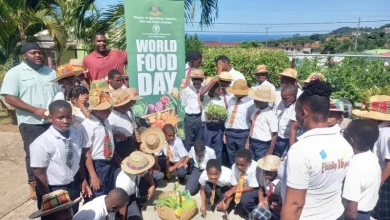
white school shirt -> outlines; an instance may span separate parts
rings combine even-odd
[[[249,165],[249,166],[245,172],[244,183],[245,184],[242,186],[247,186],[255,188],[259,187],[259,185],[257,181],[256,175],[257,161],[256,163],[253,159]],[[241,174],[241,172],[237,169],[236,164],[233,164],[232,169],[232,174],[231,183],[233,186],[238,185]]]
[[[280,181],[281,180],[277,177],[271,182],[264,177],[264,172],[261,168],[257,167],[256,173],[256,177],[259,184],[259,186],[264,186],[265,192],[263,193],[268,194],[270,187],[270,183],[272,183],[274,192],[275,194],[275,190],[277,185]]]
[[[180,93],[182,107],[184,105],[186,114],[199,114],[201,113],[201,109],[199,107],[198,96],[196,92],[197,90],[192,84],[187,87]],[[199,95],[203,87],[202,85],[200,89],[199,87]]]
[[[110,139],[113,153],[115,149],[115,146],[112,132],[111,127],[107,119],[104,122],[104,126],[98,118],[91,114],[90,114],[89,118],[85,119],[80,126],[80,130],[82,134],[85,141],[84,142],[83,148],[91,148],[91,155],[93,160],[105,160],[104,153],[104,147],[105,127],[107,128]]]
[[[390,122],[382,122],[382,123],[378,125],[379,129],[379,137],[373,148],[373,153],[378,157],[380,166],[382,170],[383,170],[386,164],[386,163],[385,159],[390,160]]]
[[[164,147],[160,152],[154,154],[157,156],[159,156],[163,154],[167,157],[167,147],[170,147],[172,154],[172,158],[171,156],[170,161],[174,163],[179,162],[181,158],[188,156],[188,153],[184,146],[182,141],[180,138],[176,137],[175,137],[172,144],[167,144],[169,143],[165,142]]]
[[[205,150],[204,156],[201,160],[201,163],[202,169],[205,169],[208,161],[211,159],[216,159],[215,151],[207,146],[206,145]],[[189,153],[189,158],[192,158],[194,161],[194,166],[197,168],[199,168],[199,162],[200,158],[197,156],[196,155],[194,148],[195,147],[191,147],[191,149]]]
[[[240,72],[236,71],[234,68],[230,68],[232,69],[228,72],[230,73],[233,80],[231,84],[232,85],[233,85],[235,81],[239,79],[244,79],[245,81],[245,79],[244,75]]]
[[[140,177],[136,178],[138,176],[125,173],[121,168],[119,168],[115,171],[116,183],[116,188],[121,188],[127,192],[128,196],[130,196],[134,194],[138,195],[139,191],[139,183]],[[137,178],[137,182],[136,180]]]
[[[119,133],[123,134],[127,137],[131,137],[133,136],[134,128],[127,115],[121,113],[115,110],[112,110],[112,111],[108,118],[108,121],[111,127],[113,133]]]
[[[124,83],[120,89],[124,89],[127,88],[125,85]],[[111,85],[108,83],[109,85],[109,89],[112,90],[116,90],[114,89],[113,89]]]
[[[274,110],[276,113],[276,109],[282,101],[281,92],[283,88],[281,87],[279,87],[279,88],[275,90],[276,97],[276,101],[274,103]],[[299,97],[303,92],[298,86],[297,97],[296,99],[300,98]]]
[[[83,205],[79,211],[73,216],[73,220],[115,220],[115,216],[116,212],[108,212],[107,209],[105,202],[105,199],[107,195],[103,195],[98,197],[87,203],[83,204]]]
[[[290,130],[291,124],[292,121],[296,121],[295,114],[295,103],[291,104],[287,109],[283,103],[282,101],[278,106],[276,110],[276,114],[278,121],[278,136],[284,139],[288,139],[290,134]]]
[[[300,219],[321,219],[325,220],[338,218],[344,213],[344,207],[342,203],[341,193],[343,182],[349,167],[353,154],[352,148],[347,141],[332,128],[318,128],[307,131],[297,139],[299,141],[292,145],[287,155],[283,179],[282,192],[286,192],[286,186],[299,190],[307,190],[304,207],[301,214]],[[286,201],[285,194],[282,194],[283,201]]]
[[[30,166],[33,168],[47,168],[46,173],[49,185],[66,185],[72,182],[79,169],[81,154],[81,150],[83,143],[83,139],[80,133],[71,126],[69,130],[69,138],[66,138],[59,133],[52,125],[51,127],[36,139],[29,147],[30,153]],[[65,142],[70,142],[72,145],[73,156],[71,169],[67,166],[66,161],[67,156]]]
[[[232,127],[229,126],[229,121],[235,106],[237,98],[235,97],[231,99],[228,105],[228,113],[227,118],[225,122],[225,129],[230,129],[228,128],[246,130],[250,129],[251,125],[251,120],[250,118],[252,114],[255,107],[254,105],[253,98],[252,100],[249,96],[245,96],[247,97],[244,97],[239,101],[237,110],[234,122]]]
[[[65,88],[61,86],[60,87],[60,88],[56,95],[54,97],[52,101],[61,100],[65,100],[65,94],[64,96]]]
[[[226,105],[228,106],[229,103],[231,99],[233,99],[235,96],[233,94],[227,93],[226,94],[222,94],[221,97],[223,101],[224,107],[226,107],[227,109]],[[225,98],[223,97],[226,97],[226,102],[227,104],[225,105]]]
[[[218,96],[210,97],[209,94],[206,94],[204,97],[202,104],[203,111],[202,112],[202,122],[206,122],[208,121],[207,112],[207,106],[210,105],[218,105],[224,107],[225,107],[225,103],[224,102],[223,97]]]
[[[219,178],[215,184],[221,187],[228,186],[232,186],[231,179],[232,175],[232,171],[228,168],[223,166],[221,168],[221,174]],[[206,169],[204,170],[201,175],[199,179],[199,184],[203,186],[206,185],[207,181],[208,183],[209,181]]]
[[[370,151],[365,152],[354,155],[347,173],[345,179],[343,191],[343,198],[351,201],[358,202],[358,211],[368,212],[373,210],[376,205],[379,198],[379,190],[381,183],[381,169],[378,162],[378,157]]]
[[[82,111],[81,110],[77,112],[74,116],[75,116],[75,120],[72,126],[73,127],[78,130],[79,128],[80,130],[81,124],[86,118]]]
[[[254,126],[253,132],[251,138],[258,140],[267,142],[271,140],[272,138],[272,133],[277,132],[278,132],[278,122],[277,118],[275,114],[271,109],[271,108],[268,107],[262,110],[255,108],[251,117],[252,123],[255,123]],[[254,121],[253,122],[255,114],[259,111],[260,111],[260,113],[257,118],[255,122]]]
[[[339,124],[336,123],[334,126],[331,127],[339,134],[342,135],[342,130]]]

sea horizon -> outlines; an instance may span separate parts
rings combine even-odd
[[[253,40],[261,41],[265,41],[267,38],[266,34],[249,33],[187,33],[187,36],[193,36],[197,34],[198,37],[200,41],[207,42],[230,42],[239,43],[245,41],[255,41]],[[293,37],[293,35],[281,34],[269,34],[268,37],[269,40],[274,40]]]

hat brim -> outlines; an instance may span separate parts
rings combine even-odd
[[[204,76],[202,77],[198,76],[191,76],[191,79],[205,79],[208,77]]]
[[[256,74],[269,74],[269,71],[258,71],[256,72],[254,73]]]
[[[266,102],[275,102],[276,100],[276,96],[272,91],[271,96],[271,97],[268,98],[270,99],[261,98],[263,97],[258,97],[255,95],[255,91],[254,89],[250,89],[248,92],[248,96],[257,101]]]
[[[115,105],[114,103],[113,107],[120,107],[127,104],[131,102],[132,100],[130,97],[129,99],[125,101],[122,103]]]
[[[374,111],[360,110],[356,110],[358,109],[352,111],[353,116],[354,115],[361,118],[371,119],[383,121],[390,121],[390,114],[386,114]]]
[[[297,78],[290,75],[288,75],[284,73],[279,73],[280,76],[283,76],[291,78],[297,81],[299,80]]]
[[[226,92],[234,95],[244,95],[244,96],[248,95],[249,89],[248,87],[248,89],[240,90],[234,90],[233,87],[228,87],[227,89],[226,87]]]
[[[105,110],[109,109],[113,107],[113,105],[109,104],[111,103],[105,102],[103,103],[102,103],[94,107],[89,106],[88,110],[90,111],[95,110]]]
[[[273,172],[277,172],[279,167],[279,166],[271,167],[271,168],[267,166],[266,167],[265,161],[265,157],[264,157],[260,159],[259,159],[257,163],[258,167],[265,171]],[[280,163],[278,164],[280,165]]]
[[[163,132],[160,128],[149,128],[142,132],[141,135],[141,151],[145,152],[146,153],[155,153],[159,152],[163,149],[165,142],[165,136]],[[147,136],[152,133],[157,134],[159,139],[160,139],[160,142],[157,148],[155,149],[151,149],[146,146],[147,145],[142,144]]]
[[[220,81],[232,82],[234,80],[231,78],[221,78],[220,76]]]
[[[57,83],[62,79],[73,76],[77,76],[83,73],[85,71],[77,70],[79,71],[74,71],[70,73],[60,76],[55,79],[49,82]]]
[[[137,170],[132,169],[127,166],[126,165],[127,162],[129,157],[125,158],[122,162],[121,167],[124,172],[128,174],[136,175],[144,172],[145,171],[149,170],[150,168],[154,166],[155,162],[155,160],[154,156],[147,154],[146,155],[146,156],[149,162],[149,164],[144,168]]]
[[[81,201],[82,198],[80,197],[76,199],[75,200],[59,206],[55,208],[45,211],[39,210],[33,213],[29,216],[29,219],[33,219],[46,216],[60,211],[65,210],[77,204]]]

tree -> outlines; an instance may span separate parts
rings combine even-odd
[[[185,36],[185,52],[187,53],[193,51],[199,51],[201,52],[203,48],[203,44],[202,43],[199,39],[197,34],[196,34],[193,36],[189,36],[189,38],[187,34]]]

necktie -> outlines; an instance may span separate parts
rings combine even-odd
[[[270,182],[268,193],[267,195],[268,197],[273,194],[273,187],[274,187],[272,182]]]
[[[229,121],[229,127],[232,127],[235,120],[236,115],[238,108],[238,104],[239,100],[237,100],[231,115]]]
[[[172,153],[169,145],[167,146],[167,150],[166,165],[166,175],[168,179],[171,177],[171,173],[169,172],[170,164],[170,159],[172,155]]]
[[[66,161],[66,165],[70,168],[72,167],[73,157],[73,152],[72,145],[70,140],[64,140],[65,145]]]
[[[214,204],[215,196],[216,184],[213,184],[213,187],[211,193],[210,202],[212,206]]]
[[[101,122],[104,128],[105,134],[103,142],[104,143],[104,147],[103,154],[104,152],[104,157],[106,160],[110,160],[112,158],[113,154],[112,142],[111,141],[108,130],[105,125],[104,122]]]
[[[257,111],[254,116],[254,118],[253,118],[251,127],[249,137],[251,137],[253,133],[254,128],[256,121],[256,120],[260,113],[260,111]]]
[[[245,175],[245,173],[241,173],[239,181],[237,187],[234,200],[236,204],[240,203],[241,198],[242,194],[244,181]]]
[[[202,107],[200,99],[200,93],[198,88],[196,92],[197,96],[198,106],[200,110],[201,113],[202,111]]]

